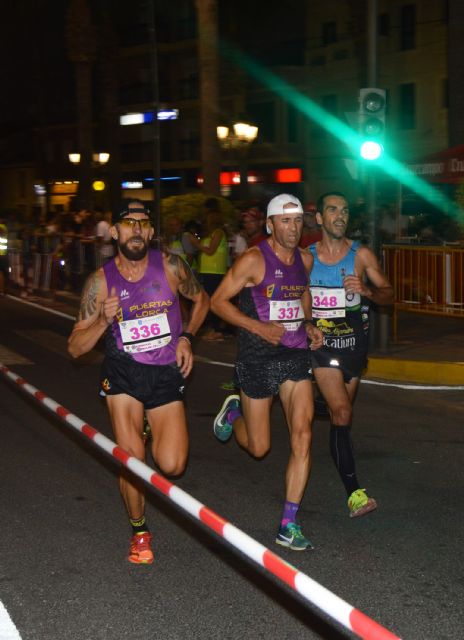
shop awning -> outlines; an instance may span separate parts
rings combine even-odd
[[[459,145],[430,155],[416,163],[407,164],[409,170],[429,182],[447,184],[457,184],[464,180],[464,145]]]

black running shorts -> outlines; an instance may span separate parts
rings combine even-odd
[[[106,357],[102,364],[101,375],[101,395],[108,395],[127,394],[140,401],[146,409],[152,409],[176,401],[184,401],[185,380],[175,363],[164,365],[145,365],[135,361],[123,362]]]
[[[311,379],[311,374],[309,353],[309,349],[293,349],[294,353],[291,358],[280,360],[275,360],[258,364],[246,362],[237,362],[235,369],[235,384],[240,389],[250,398],[259,399],[271,397],[278,394],[280,385],[288,380],[297,381]]]
[[[311,352],[312,369],[321,368],[337,368],[342,372],[345,383],[349,383],[352,378],[360,378],[367,365],[368,360],[367,356],[367,352],[363,351],[361,353],[345,354],[337,354],[332,352],[328,352],[323,349],[318,349]]]

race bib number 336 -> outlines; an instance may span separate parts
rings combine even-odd
[[[130,353],[139,353],[158,349],[168,344],[171,340],[171,334],[168,319],[166,314],[162,313],[161,314],[141,319],[135,319],[121,322],[119,325],[124,351]]]

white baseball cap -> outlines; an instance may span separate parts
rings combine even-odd
[[[267,218],[276,215],[282,215],[292,213],[304,213],[302,205],[299,199],[292,195],[283,193],[272,198],[268,204],[267,209]],[[266,225],[267,232],[271,234],[271,229]],[[285,205],[293,205],[293,207],[288,206],[284,209]]]

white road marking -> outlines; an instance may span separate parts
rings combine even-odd
[[[361,383],[379,386],[391,387],[409,390],[440,391],[453,391],[464,390],[464,386],[450,385],[452,386],[438,385],[424,385],[388,382],[377,381],[375,380],[361,379]],[[201,356],[194,356],[195,361],[218,366],[229,367],[234,367],[234,364],[217,361]]]
[[[390,387],[409,390],[428,391],[459,391],[464,390],[464,386],[460,385],[424,385],[389,382],[384,382],[373,380],[361,379],[361,383],[370,385]],[[74,317],[43,306],[39,304],[32,303],[13,296],[7,296],[25,304],[42,309],[71,320],[75,321]],[[194,356],[196,361],[208,364],[230,368],[234,368],[235,364],[217,361],[201,356]],[[10,363],[4,361],[6,365]],[[99,362],[98,357],[95,361]],[[80,361],[82,361],[82,357],[81,355]]]
[[[0,640],[21,640],[21,636],[18,631],[2,602],[0,600]]]
[[[23,338],[30,340],[52,352],[64,357],[71,358],[67,351],[67,338],[55,332],[48,330],[18,330],[15,333]],[[103,360],[103,355],[99,352],[95,350],[92,350],[79,358],[79,365],[99,363]]]
[[[361,383],[382,386],[386,386],[409,390],[436,391],[453,391],[464,390],[464,386],[460,385],[425,385],[401,383],[385,382],[377,381],[373,380],[361,379]]]
[[[18,296],[7,295],[8,298],[20,303],[37,308],[41,310],[45,310],[50,313],[72,320],[73,322],[77,319],[75,317],[65,313],[59,311],[49,307],[46,307],[41,304],[36,303],[17,297]]]
[[[0,361],[7,365],[23,364],[28,365],[33,364],[33,362],[25,357],[15,352],[0,344]]]

